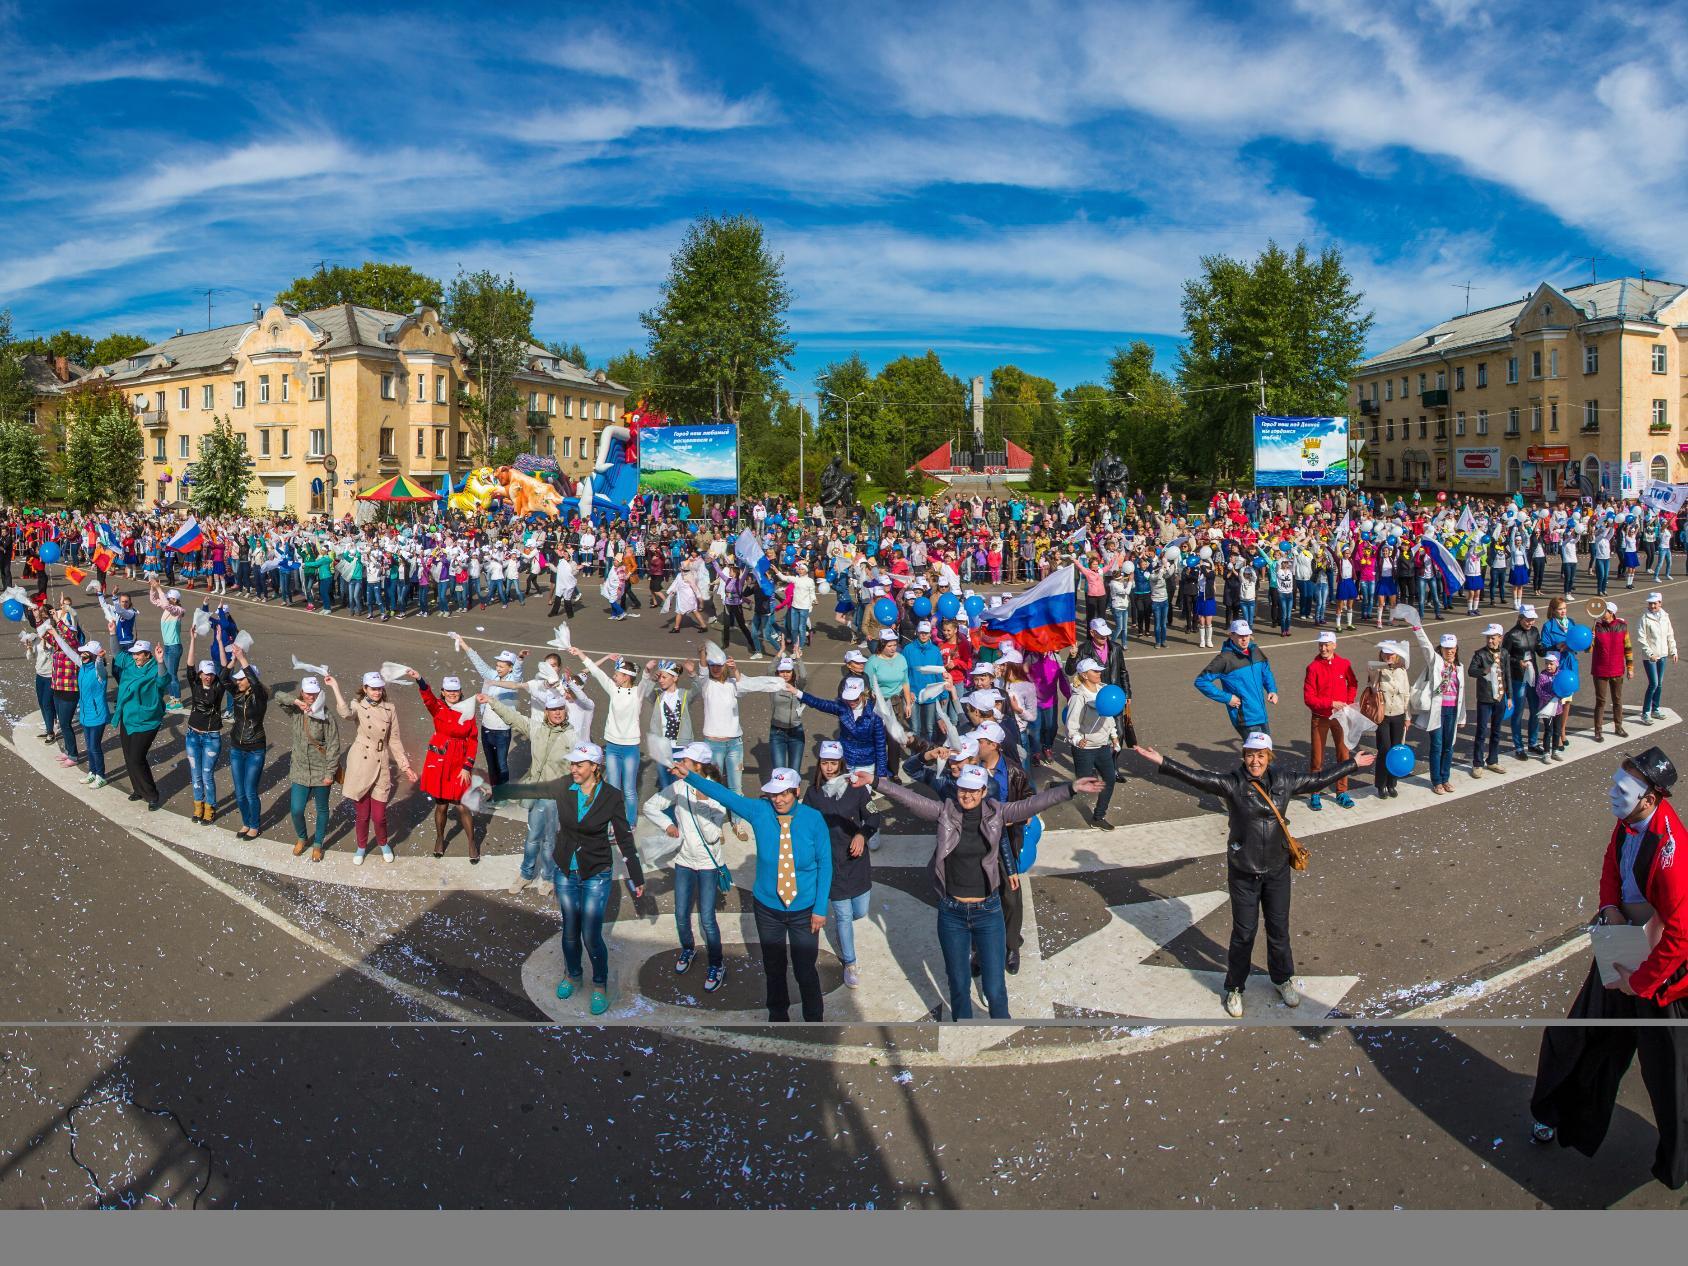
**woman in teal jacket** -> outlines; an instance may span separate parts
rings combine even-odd
[[[103,748],[103,734],[111,718],[107,694],[108,675],[103,647],[95,640],[80,646],[80,665],[78,671],[78,721],[82,727],[89,760],[89,773],[83,781],[94,788],[107,785]]]
[[[111,665],[118,680],[116,710],[126,774],[130,784],[130,801],[146,799],[149,812],[160,808],[160,794],[148,763],[148,753],[164,716],[164,688],[168,678],[162,647],[156,648],[148,641],[141,640],[132,644],[127,655],[119,655]]]

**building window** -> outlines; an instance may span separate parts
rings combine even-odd
[[[1488,433],[1488,411],[1484,409],[1477,410],[1477,434],[1485,437]]]
[[[443,459],[446,455],[446,444],[445,437],[446,433],[444,428],[434,428],[433,456],[437,459]]]
[[[609,407],[609,420],[612,422],[616,421],[618,416],[618,405],[612,401]]]
[[[155,437],[155,441],[154,460],[160,462],[166,461],[166,438],[161,435]]]
[[[1424,415],[1420,415],[1418,425],[1418,438],[1423,439],[1428,437],[1427,419]],[[1445,417],[1438,420],[1438,437],[1445,437],[1446,422]]]
[[[595,403],[595,418],[602,421],[604,417],[604,402],[600,400]]]
[[[461,429],[456,432],[456,457],[460,459],[467,457],[467,432]]]
[[[326,484],[323,492],[311,491],[309,495],[310,499],[310,512],[319,514],[326,512]]]
[[[1583,430],[1588,431],[1597,431],[1599,427],[1598,401],[1590,400],[1584,403],[1584,417]]]
[[[178,389],[177,409],[185,411],[189,408],[189,388],[184,386]]]
[[[271,398],[270,391],[270,381],[268,375],[260,375],[258,379],[258,403],[269,403]]]
[[[1538,379],[1542,376],[1542,354],[1540,350],[1531,351],[1531,377]]]
[[[529,394],[528,407],[529,412],[537,412],[539,408],[537,391],[534,391]]]
[[[309,433],[309,456],[320,458],[326,454],[326,428],[312,428]]]
[[[548,434],[546,438],[546,457],[555,457],[556,451],[555,437]]]
[[[246,382],[236,380],[233,384],[233,408],[244,408],[246,404]]]
[[[1483,388],[1487,386],[1487,367],[1486,362],[1481,362],[1476,365],[1476,379],[1475,386],[1478,388]]]
[[[1393,380],[1389,379],[1384,381],[1384,401],[1392,401],[1394,397]]]
[[[381,398],[389,400],[394,398],[394,376],[390,374],[383,374],[381,377]]]
[[[448,402],[447,393],[447,379],[445,375],[435,375],[435,403],[444,405]]]
[[[1465,390],[1465,371],[1464,367],[1456,367],[1454,373],[1454,386],[1455,390]]]
[[[549,417],[555,417],[557,412],[556,405],[556,398],[554,393],[548,393],[546,399],[546,411]]]
[[[326,376],[322,374],[311,374],[309,382],[309,398],[313,401],[319,401],[325,399],[326,385]]]
[[[1506,383],[1515,385],[1518,381],[1518,359],[1515,355],[1507,358],[1506,367]]]
[[[421,403],[426,402],[426,375],[419,373],[416,377],[416,402]]]
[[[395,456],[395,429],[383,427],[379,432],[379,457],[384,458],[391,458]]]
[[[290,429],[283,429],[280,433],[280,456],[288,459],[291,455],[291,451],[290,439],[291,433]]]
[[[563,416],[569,418],[573,418],[573,398],[565,396],[563,399]]]
[[[1466,416],[1465,412],[1461,411],[1456,413],[1455,422],[1455,436],[1464,436],[1466,432]]]
[[[570,457],[571,451],[571,437],[565,435],[562,440],[562,445],[561,456],[566,459]]]
[[[259,430],[260,442],[260,456],[267,458],[271,455],[271,432],[267,429]]]
[[[1551,349],[1549,353],[1549,376],[1556,378],[1559,376],[1559,353],[1558,349]]]
[[[201,409],[207,411],[214,409],[214,386],[210,384],[202,385],[201,392]]]
[[[1559,428],[1559,414],[1557,402],[1549,405],[1549,428],[1550,432],[1558,432]]]
[[[1418,389],[1421,396],[1426,389],[1427,381],[1426,373],[1420,372],[1418,376]]]
[[[1387,439],[1393,441],[1395,437],[1395,431],[1393,418],[1386,420],[1387,430]]]
[[[1370,385],[1370,397],[1373,403],[1377,403],[1379,399],[1378,382],[1374,381]]]
[[[1664,344],[1654,344],[1651,349],[1651,369],[1654,374],[1663,374],[1667,372],[1667,352]]]
[[[1520,411],[1516,406],[1508,409],[1507,422],[1507,436],[1518,436],[1520,429]]]
[[[426,432],[422,429],[418,429],[416,432],[415,456],[419,459],[424,458],[426,454]]]
[[[1653,399],[1652,404],[1652,413],[1651,423],[1654,429],[1668,429],[1667,404],[1666,399]]]
[[[1584,344],[1584,374],[1593,374],[1598,372],[1598,346],[1593,344]]]
[[[1531,406],[1531,419],[1530,428],[1533,433],[1539,433],[1541,429],[1542,411],[1540,405]]]
[[[1403,400],[1407,398],[1409,394],[1409,380],[1407,376],[1403,375],[1400,381],[1400,393]]]
[[[1650,461],[1650,473],[1653,480],[1660,482],[1666,482],[1669,477],[1669,464],[1667,458],[1662,455],[1657,455]]]
[[[1394,483],[1395,478],[1395,462],[1392,457],[1386,460],[1386,482]]]
[[[190,458],[191,454],[190,441],[188,436],[183,435],[179,437],[178,450],[178,454],[179,458],[185,460]]]

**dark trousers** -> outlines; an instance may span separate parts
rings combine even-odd
[[[151,803],[159,800],[159,792],[148,763],[148,753],[157,735],[156,729],[137,732],[124,731],[121,737],[121,746],[126,774],[131,792]]]
[[[778,910],[755,901],[754,912],[766,979],[766,1001],[770,1022],[788,1022],[790,999],[786,972],[788,961],[798,983],[804,1022],[815,1023],[823,1019],[823,1000],[817,968],[819,934],[811,929],[812,909]]]
[[[1073,764],[1075,779],[1096,776],[1103,780],[1104,788],[1097,798],[1093,810],[1093,818],[1098,819],[1105,818],[1117,780],[1115,753],[1111,747],[1085,748],[1073,747]]]
[[[1376,731],[1378,758],[1375,767],[1375,785],[1380,792],[1393,788],[1397,782],[1396,777],[1388,772],[1383,757],[1390,749],[1403,741],[1406,723],[1406,713],[1396,715],[1386,715],[1379,724]]]
[[[1251,958],[1261,914],[1264,909],[1268,949],[1268,973],[1274,984],[1281,984],[1291,979],[1294,969],[1289,932],[1292,871],[1287,861],[1277,871],[1267,874],[1250,874],[1234,868],[1229,869],[1228,880],[1233,925],[1229,947],[1225,987],[1226,991],[1243,988],[1251,969]]]
[[[1503,700],[1491,703],[1479,702],[1477,708],[1475,733],[1473,739],[1473,768],[1499,761],[1502,730],[1502,720],[1506,704]]]
[[[509,753],[512,733],[508,730],[494,730],[483,727],[481,736],[484,756],[487,764],[490,784],[496,787],[509,781]]]
[[[758,648],[753,641],[745,618],[743,605],[724,604],[722,611],[722,632],[721,645],[724,650],[730,649],[732,633],[735,626],[742,632],[747,649],[753,654],[758,653]]]
[[[1020,888],[1011,888],[1005,882],[998,891],[1004,921],[1006,938],[1005,947],[1007,951],[1018,952],[1023,944],[1024,893],[1029,882],[1029,876],[1022,875]]]
[[[1592,1157],[1605,1137],[1623,1077],[1637,1056],[1660,1136],[1651,1173],[1673,1191],[1688,1185],[1688,1028],[1680,1024],[1667,1026],[1573,1025],[1544,1028],[1531,1110],[1537,1120],[1556,1128],[1558,1143]],[[1591,972],[1570,1012],[1569,1019],[1604,1020],[1640,1019],[1680,1021],[1688,1017],[1688,999],[1663,1006],[1601,986],[1597,966]]]

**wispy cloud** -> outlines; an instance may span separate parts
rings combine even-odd
[[[646,131],[721,132],[766,123],[775,116],[771,101],[761,92],[734,101],[717,92],[691,88],[682,83],[678,72],[670,65],[627,81],[620,100],[606,100],[564,108],[542,110],[512,123],[508,134],[528,142],[572,145],[618,141]]]

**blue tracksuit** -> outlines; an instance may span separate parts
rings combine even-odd
[[[1226,705],[1232,725],[1238,730],[1268,726],[1266,695],[1278,691],[1275,679],[1266,657],[1257,644],[1251,644],[1246,653],[1229,640],[1195,680],[1195,688],[1206,697]],[[1227,700],[1234,695],[1240,700],[1240,708],[1230,708]]]

